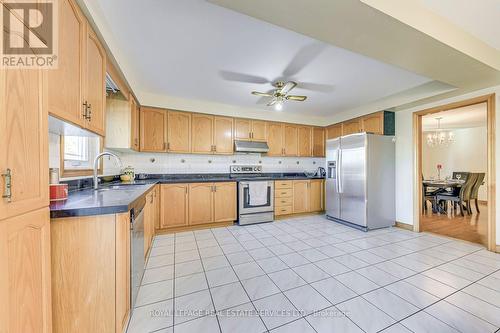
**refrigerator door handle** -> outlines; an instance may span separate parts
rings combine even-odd
[[[340,148],[338,151],[337,167],[338,173],[337,179],[338,187],[338,194],[343,193],[342,182],[342,169],[341,171],[342,165],[342,151]]]

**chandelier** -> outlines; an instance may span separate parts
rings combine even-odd
[[[451,131],[442,130],[440,124],[442,117],[439,117],[434,119],[438,120],[437,121],[437,128],[434,132],[430,133],[428,133],[426,138],[427,144],[430,147],[435,147],[439,146],[444,147],[448,146],[454,142],[455,140],[454,133]]]

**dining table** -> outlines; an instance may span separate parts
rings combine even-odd
[[[458,179],[423,179],[422,184],[424,189],[424,193],[427,193],[431,188],[433,193],[438,194],[438,193],[447,191],[462,187],[466,180]],[[439,213],[444,213],[444,209],[436,202],[432,202],[432,209],[434,213],[441,212]]]

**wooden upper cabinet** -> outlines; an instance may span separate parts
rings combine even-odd
[[[83,90],[84,48],[86,21],[83,15],[76,4],[73,0],[61,0],[57,2],[59,11],[59,29],[55,30],[58,32],[58,69],[47,70],[48,94],[47,98],[48,104],[48,110],[50,114],[80,126],[83,126]]]
[[[40,208],[48,206],[49,202],[48,195],[48,116],[46,107],[43,103],[44,91],[46,87],[42,83],[42,71],[29,69],[13,69],[5,70],[0,68],[0,174],[6,174],[10,172],[11,194],[10,199],[0,197],[0,220]],[[0,176],[0,191],[1,195],[7,195],[6,184],[10,176]]]
[[[214,183],[193,183],[189,185],[189,225],[193,225],[200,224],[209,223],[213,221],[213,203]]]
[[[167,148],[169,152],[184,153],[191,153],[191,113],[185,112],[172,111],[168,111],[168,122],[167,120],[168,128],[167,132],[168,134],[168,141]]]
[[[144,152],[166,152],[167,144],[167,111],[161,109],[149,108],[140,108],[140,150]]]
[[[338,123],[340,124],[336,124],[328,126],[326,130],[327,134],[327,140],[332,139],[334,139],[342,136],[342,123]]]
[[[214,183],[214,218],[213,222],[231,221],[235,221],[237,218],[236,214],[237,206],[237,193],[236,182],[221,182],[219,183]]]
[[[297,156],[298,154],[298,129],[296,125],[288,124],[284,124],[283,127],[283,148],[284,156]]]
[[[202,153],[211,154],[213,151],[213,142],[212,138],[214,134],[214,117],[210,115],[200,114],[192,114],[192,127],[191,132],[192,150],[191,148],[192,153]]]
[[[251,136],[251,120],[249,119],[235,119],[234,124],[234,136],[235,140],[249,140]]]
[[[313,154],[312,152],[313,157],[325,157],[325,129],[320,127],[314,127],[312,130],[312,143],[313,149],[312,147]]]
[[[266,131],[267,127],[265,121],[256,120],[252,120],[251,123],[251,140],[256,141],[266,141],[267,135]]]
[[[342,123],[342,135],[347,135],[352,134],[359,133],[363,130],[362,129],[361,119],[357,118]]]
[[[129,98],[131,117],[131,148],[136,151],[139,151],[140,147],[139,142],[140,131],[139,126],[140,119],[139,121],[140,114],[139,107],[135,99],[131,94]]]
[[[86,127],[93,132],[105,136],[105,119],[106,97],[105,76],[106,78],[106,54],[97,37],[89,27],[87,30],[86,56],[85,99],[88,105],[88,110],[86,120],[88,122]]]
[[[315,212],[322,211],[324,210],[323,206],[324,198],[324,189],[323,191],[324,185],[323,180],[319,179],[311,179],[309,185],[309,207],[308,207],[310,212]]]
[[[17,216],[0,222],[0,292],[2,304],[2,310],[0,314],[0,332],[41,332],[48,333],[52,332],[51,273],[51,246],[49,208],[43,208],[26,214]]]
[[[365,116],[361,118],[362,127],[362,131],[364,132],[383,135],[384,133],[384,112],[382,111],[383,112],[379,112]]]
[[[308,157],[312,156],[312,128],[308,126],[299,126],[298,129],[298,156],[304,157]]]
[[[164,228],[184,226],[188,225],[188,184],[160,184],[160,194],[159,199],[161,200],[160,207],[160,227]]]
[[[293,182],[293,213],[304,213],[309,211],[309,188],[310,180],[297,180]]]
[[[214,153],[219,154],[233,154],[233,118],[229,117],[214,116],[214,126],[213,137]]]
[[[279,123],[273,123],[269,122],[267,125],[267,142],[269,147],[268,156],[283,156],[283,124]]]

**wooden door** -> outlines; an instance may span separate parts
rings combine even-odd
[[[360,119],[354,119],[342,123],[342,135],[346,135],[353,134],[361,132],[361,123]]]
[[[60,0],[57,2],[59,11],[58,48],[58,69],[51,69],[46,71],[48,86],[47,100],[49,114],[80,126],[84,124],[83,112],[84,110],[83,105],[84,63],[84,56],[85,34],[86,21],[74,0]]]
[[[297,180],[293,182],[293,213],[304,213],[309,211],[309,180]]]
[[[11,195],[9,199],[0,197],[0,220],[48,206],[48,119],[47,108],[44,103],[44,90],[46,86],[43,82],[42,71],[30,69],[14,69],[6,70],[0,69],[0,195],[9,195],[6,187],[9,177],[5,176],[10,169],[11,186],[10,191]]]
[[[214,130],[214,117],[209,115],[201,114],[192,114],[192,127],[191,131],[192,153],[200,153],[209,154],[213,153],[214,149],[213,139],[212,141]]]
[[[1,300],[0,307],[0,332],[37,332],[52,333],[51,275],[50,230],[49,208],[43,208],[38,210],[11,218],[0,222],[0,296]]]
[[[289,124],[285,124],[283,127],[283,140],[284,142],[283,146],[284,150],[284,156],[297,156],[298,154],[298,129],[296,125]]]
[[[307,126],[299,126],[297,132],[298,130],[298,156],[304,157],[308,157],[312,156],[312,131],[311,127]]]
[[[217,154],[233,154],[233,118],[229,117],[222,117],[216,116],[214,119],[214,138],[213,136],[214,152]]]
[[[115,271],[116,276],[115,279],[116,283],[115,287],[116,291],[115,297],[116,303],[116,316],[115,320],[116,324],[116,333],[120,333],[124,332],[127,324],[130,308],[130,215],[128,211],[127,213],[116,214],[116,221],[115,219],[116,229],[115,246],[116,250]]]
[[[251,125],[251,140],[256,141],[266,141],[267,135],[266,130],[267,126],[265,121],[256,120],[252,120]]]
[[[235,140],[250,140],[252,128],[251,130],[251,120],[249,119],[235,119],[234,122],[234,136]]]
[[[331,125],[327,127],[327,139],[334,139],[342,136],[342,123],[338,123],[340,124]]]
[[[189,185],[189,224],[192,225],[208,223],[213,222],[214,217],[213,210],[213,203],[214,183],[193,183]]]
[[[144,152],[167,152],[167,111],[161,109],[151,108],[140,108],[140,150]]]
[[[269,147],[268,156],[282,156],[284,152],[283,143],[283,125],[280,123],[267,123],[267,142]]]
[[[314,127],[312,131],[312,135],[313,137],[312,141],[313,149],[313,157],[325,157],[325,129],[320,127]]]
[[[139,142],[139,107],[135,99],[131,94],[129,98],[130,103],[131,119],[131,148],[136,151],[139,151],[140,147]]]
[[[236,182],[220,182],[214,184],[214,222],[231,221],[235,221],[237,218],[236,212],[237,206],[237,193]]]
[[[323,180],[319,179],[312,179],[314,180],[310,180],[309,187],[309,211],[312,212],[316,212],[323,211]]]
[[[188,225],[188,184],[160,184],[160,224],[161,228],[166,228],[184,226]]]
[[[169,152],[184,153],[191,153],[191,113],[183,112],[172,111],[168,111],[168,142],[167,147]]]
[[[97,37],[89,26],[87,30],[86,47],[86,54],[85,89],[84,98],[89,105],[86,120],[86,127],[91,131],[100,135],[105,136],[105,119],[106,97],[105,85],[106,69],[106,54]]]
[[[382,135],[384,134],[384,113],[382,112],[378,112],[373,114],[372,114],[362,117],[362,131],[364,132]]]

